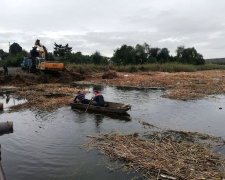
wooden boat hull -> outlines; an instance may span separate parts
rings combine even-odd
[[[116,103],[112,102],[105,102],[105,106],[103,107],[99,106],[95,106],[91,105],[88,107],[88,112],[89,110],[93,111],[106,113],[110,113],[121,114],[125,113],[132,108],[131,107],[131,106],[127,104]],[[70,102],[71,108],[78,109],[82,109],[86,110],[88,105],[89,104],[85,104],[72,102],[71,103]]]

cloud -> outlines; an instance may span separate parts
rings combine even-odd
[[[221,31],[219,31],[209,34],[209,39],[220,38],[222,38],[225,33]]]
[[[178,38],[169,37],[169,38],[159,40],[158,42],[172,42],[170,43],[177,42],[182,42],[187,39],[190,39],[188,37],[184,37]]]
[[[126,0],[121,1],[117,0],[112,1],[108,0],[97,0],[93,1],[87,0],[79,1],[81,0],[40,0],[36,2],[28,0],[1,0],[0,33],[0,49],[8,50],[8,42],[16,42],[28,51],[32,48],[36,39],[40,39],[42,43],[51,51],[53,51],[54,43],[63,44],[69,43],[74,52],[78,51],[89,54],[94,53],[97,49],[102,55],[113,56],[113,51],[125,44],[133,46],[140,44],[147,43],[153,47],[166,48],[173,54],[178,46],[183,45],[187,47],[195,45],[198,51],[206,58],[214,58],[225,57],[223,48],[224,42],[222,38],[225,32],[225,26],[224,19],[225,13],[224,9],[225,5],[225,1],[219,0],[215,2],[208,0],[200,0],[196,1],[192,0],[169,0],[142,0],[141,2],[137,0],[130,1]]]

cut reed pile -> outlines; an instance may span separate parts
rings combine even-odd
[[[11,107],[12,111],[20,110],[30,108],[28,109],[47,111],[52,111],[63,106],[69,105],[70,102],[73,101],[74,96],[78,91],[78,89],[74,88],[67,87],[60,84],[40,84],[38,85],[25,87],[20,89],[16,92],[20,97],[26,99],[27,101],[28,102]]]
[[[54,74],[47,74],[37,75],[35,74],[22,71],[18,74],[9,75],[5,76],[0,76],[0,85],[7,85],[26,86],[38,84],[57,83],[67,84],[70,82],[84,80],[85,78],[84,76],[78,73],[71,72],[67,70],[64,71],[60,73],[58,72],[54,72]]]
[[[111,133],[94,137],[86,144],[84,146],[89,148],[95,146],[105,155],[109,157],[112,160],[119,160],[124,164],[122,165],[132,169],[140,173],[143,178],[158,179],[166,178],[169,179],[223,179],[224,175],[224,168],[225,160],[212,152],[211,147],[212,145],[204,143],[200,143],[177,139],[176,136],[170,136],[166,134],[153,133],[148,139],[139,138],[136,133],[132,135],[116,134]]]

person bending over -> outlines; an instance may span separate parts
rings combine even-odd
[[[78,93],[76,97],[74,98],[74,102],[77,102],[78,99],[81,103],[85,104],[89,104],[89,100],[87,99],[85,99],[85,94],[80,91],[78,91]]]

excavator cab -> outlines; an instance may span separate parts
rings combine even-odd
[[[36,58],[36,68],[42,70],[41,67],[41,63],[45,61],[43,58]]]

